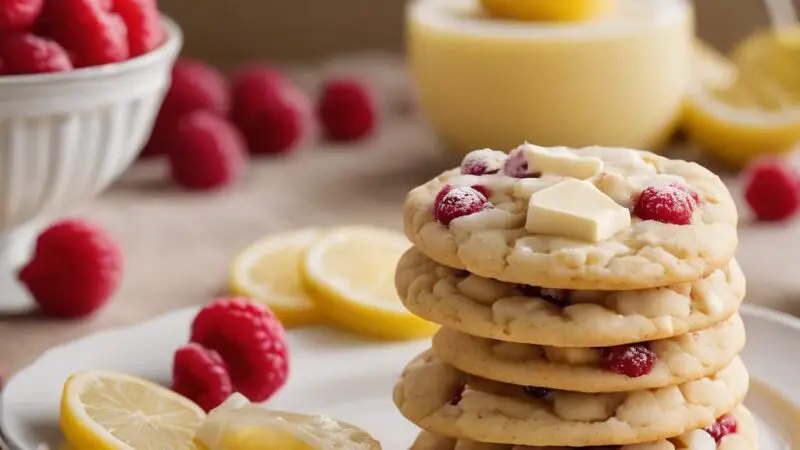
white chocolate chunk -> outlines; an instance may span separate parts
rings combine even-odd
[[[544,352],[547,358],[550,362],[563,364],[576,365],[597,363],[600,359],[600,351],[590,348],[551,347],[549,346],[543,346]]]
[[[557,175],[579,179],[587,179],[595,176],[601,173],[603,169],[603,162],[600,158],[594,157],[584,157],[572,150],[565,148],[545,148],[527,144],[522,147],[523,154],[528,164],[528,171],[531,173],[539,173],[545,175]]]
[[[554,398],[553,406],[555,414],[564,420],[573,421],[594,422],[607,420],[614,415],[614,411],[625,398],[622,394],[616,395],[590,394],[571,392],[562,392]]]
[[[712,315],[716,315],[720,313],[723,309],[723,305],[721,300],[718,295],[712,292],[706,292],[700,296],[699,300],[702,308],[707,314]]]
[[[708,433],[703,430],[691,430],[676,438],[676,440],[688,450],[717,450],[717,445],[713,437]]]
[[[557,184],[533,193],[530,198],[525,229],[532,234],[547,234],[594,242],[602,241],[629,227],[631,223],[630,211],[615,202],[589,182],[571,179],[567,179]]]

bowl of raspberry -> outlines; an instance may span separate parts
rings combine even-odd
[[[0,0],[0,288],[7,299],[9,276],[29,255],[33,237],[42,225],[97,194],[111,183],[133,162],[148,137],[170,81],[171,69],[182,45],[182,32],[174,22],[160,14],[156,0]]]

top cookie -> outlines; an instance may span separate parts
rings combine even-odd
[[[404,232],[422,253],[444,265],[508,282],[566,289],[621,290],[650,288],[697,280],[723,266],[733,257],[737,244],[737,211],[729,192],[718,176],[698,164],[665,158],[648,152],[627,149],[594,147],[580,149],[546,148],[525,144],[507,155],[498,151],[480,150],[467,154],[461,167],[446,172],[409,193],[404,204]]]

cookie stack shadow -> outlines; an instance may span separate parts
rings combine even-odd
[[[715,234],[704,228],[725,221],[734,231],[716,238],[730,240],[711,253],[680,242],[695,253],[673,263],[674,275],[667,266],[658,276],[639,276],[634,265],[629,273],[593,271],[553,257],[553,238],[530,236],[521,227],[527,202],[513,197],[520,189],[500,173],[481,178],[455,169],[410,192],[405,205],[405,232],[415,245],[399,261],[396,276],[397,291],[411,313],[441,325],[429,349],[408,363],[394,389],[393,400],[403,415],[423,430],[411,447],[415,450],[514,450],[595,447],[634,450],[756,450],[755,420],[743,405],[750,379],[739,355],[745,344],[745,328],[738,311],[745,295],[745,278],[735,260],[735,209],[727,191],[716,176],[694,164],[670,161],[647,153],[633,152],[635,158],[658,161],[648,166],[615,165],[618,152],[608,157],[597,149],[608,173],[637,180],[677,175],[701,197],[693,224],[670,230],[668,224],[655,224],[650,228],[634,216],[631,235],[618,239],[633,249],[637,239],[665,248],[688,232],[698,239]],[[451,185],[473,185],[481,182],[495,208],[520,216],[517,224],[485,210],[445,226],[434,219],[431,210],[439,190]],[[514,252],[537,253],[544,255],[536,262],[553,266],[538,270]],[[595,243],[573,248],[600,248]],[[559,264],[572,265],[561,273]],[[557,276],[542,276],[542,269]]]

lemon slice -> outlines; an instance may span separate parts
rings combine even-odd
[[[772,54],[785,55],[786,49],[777,50],[773,48],[780,39],[767,39],[758,34],[748,38],[734,52],[738,59],[730,60],[704,44],[699,45],[695,58],[695,81],[688,95],[684,117],[684,128],[688,136],[709,154],[735,167],[742,167],[752,160],[763,155],[778,155],[792,150],[800,141],[800,85],[795,86],[785,75],[784,70],[792,70],[786,60],[782,62]],[[800,66],[795,76],[800,77]]]
[[[580,21],[592,19],[610,11],[616,6],[616,0],[480,0],[483,7],[491,16],[507,19],[525,21]]]
[[[304,283],[320,310],[332,320],[354,331],[370,336],[391,339],[408,339],[432,335],[438,327],[413,315],[404,308],[398,296],[394,283],[394,273],[400,257],[411,246],[403,235],[395,232],[369,227],[346,227],[330,231],[310,246],[301,261],[301,272]]]
[[[301,255],[321,234],[321,230],[308,229],[268,236],[252,244],[235,257],[230,270],[229,289],[235,294],[245,296],[268,305],[287,329],[293,327],[319,322],[320,317],[313,303],[304,292],[299,279],[298,266]]]
[[[158,449],[189,450],[196,449],[193,439],[194,434],[205,418],[204,412],[191,401],[157,384],[131,376],[107,371],[87,371],[71,376],[65,383],[62,394],[60,425],[67,441],[74,449],[111,450],[135,450]]]
[[[209,414],[208,418],[196,433],[195,440],[198,446],[205,450],[381,450],[380,444],[367,433],[357,427],[321,416],[311,416],[292,413],[272,411],[251,403],[239,394],[233,394],[229,399]]]

